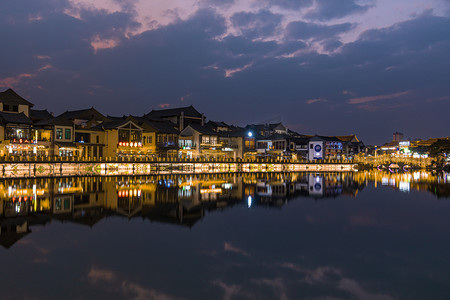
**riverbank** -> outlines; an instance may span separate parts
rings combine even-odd
[[[351,163],[341,163],[331,162],[317,163],[297,162],[235,161],[228,162],[188,161],[173,161],[168,160],[164,161],[93,161],[46,161],[38,162],[34,161],[0,162],[0,177],[4,178],[13,177],[47,177],[70,176],[105,176],[128,175],[177,174],[193,173],[191,174],[212,173],[257,172],[345,172],[357,170],[357,164]]]

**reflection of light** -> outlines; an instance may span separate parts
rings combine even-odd
[[[410,192],[410,183],[408,182],[401,181],[399,184],[399,190],[403,192]]]
[[[221,193],[222,191],[222,189],[220,188],[216,188],[214,189],[201,189],[200,192],[201,194],[212,193]]]
[[[232,189],[232,184],[230,183],[226,183],[221,186],[225,189]]]
[[[420,172],[414,172],[413,175],[414,180],[419,180],[420,178]]]
[[[389,183],[389,178],[387,177],[383,177],[382,180],[382,185],[388,185]]]
[[[250,208],[252,204],[252,197],[250,196],[249,195],[247,200],[248,208]]]

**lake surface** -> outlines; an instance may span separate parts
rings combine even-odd
[[[1,299],[297,299],[450,299],[450,175],[445,173],[414,172],[408,173],[386,173],[373,171],[348,173],[302,173],[179,175],[124,177],[75,177],[36,179],[4,179],[0,181],[1,232],[0,237]]]

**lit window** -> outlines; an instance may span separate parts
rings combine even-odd
[[[63,136],[62,132],[63,132],[62,128],[57,128],[56,131],[56,139],[62,139],[62,134]]]

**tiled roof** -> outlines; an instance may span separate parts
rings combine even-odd
[[[354,137],[358,143],[359,142],[358,137],[357,139],[356,135],[349,135],[345,136],[337,136],[335,137],[344,142],[350,142]]]
[[[35,126],[47,126],[52,125],[68,126],[72,126],[74,125],[73,121],[60,115],[60,116],[50,119],[45,119],[34,123]]]
[[[138,120],[137,120],[132,116],[124,116],[122,117],[108,117],[108,121],[102,123],[94,127],[95,128],[110,129],[114,129],[124,125],[131,121],[132,122],[136,125],[140,127],[141,127]]]
[[[145,123],[155,129],[158,133],[173,134],[178,134],[179,132],[176,128],[175,130],[174,124],[171,122],[166,120],[156,119],[150,119],[146,117],[140,117],[143,119],[139,119],[143,122],[147,122]]]
[[[189,117],[200,118],[202,117],[202,114],[200,113],[191,105],[192,106],[176,108],[159,110],[153,110],[147,114],[146,113],[145,117],[150,118],[161,118],[177,116],[181,114],[181,112],[183,112],[185,117]]]
[[[46,110],[38,110],[30,109],[30,118],[33,122],[42,121],[40,120],[52,119],[55,117]]]
[[[399,141],[393,141],[386,143],[383,145],[381,146],[384,147],[398,147],[399,145]]]
[[[192,128],[196,131],[202,134],[207,135],[218,136],[219,134],[215,131],[213,130],[211,126],[208,125],[202,126],[199,124],[190,124],[186,127],[190,127]]]
[[[23,112],[21,113],[12,113],[0,112],[0,119],[2,123],[6,124],[10,123],[19,124],[23,124],[32,125],[33,123],[31,119],[26,116]]]
[[[321,141],[338,142],[342,142],[341,140],[334,136],[320,136],[316,135],[316,136],[310,138],[310,141]]]
[[[27,105],[31,107],[35,106],[30,102],[26,100],[20,96],[11,89],[7,89],[6,91],[2,92],[0,92],[0,102],[3,103],[11,105]]]
[[[163,120],[150,120],[142,116],[139,120],[149,126],[156,130],[158,133],[173,134],[177,134],[180,132],[176,129],[175,129],[174,125],[172,122]]]
[[[66,111],[57,117],[66,117],[64,118],[75,120],[73,119],[88,120],[92,120],[92,119],[105,122],[109,120],[109,119],[95,109],[95,108],[92,107],[88,109],[70,111]]]

